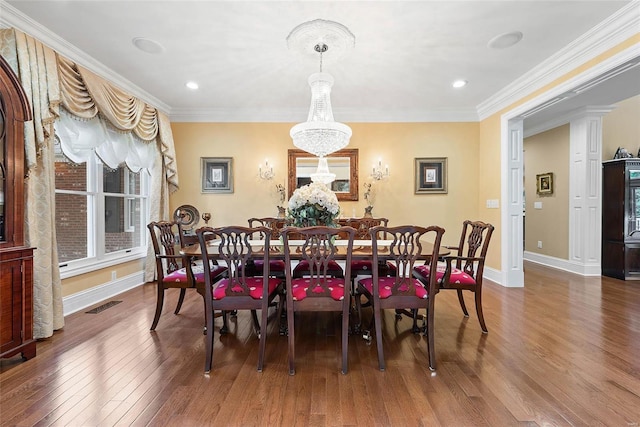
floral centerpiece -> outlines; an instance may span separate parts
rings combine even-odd
[[[336,226],[335,221],[340,212],[340,209],[336,195],[323,183],[314,182],[296,189],[288,202],[288,215],[291,220],[292,225],[299,227],[315,226],[322,225],[333,227]]]

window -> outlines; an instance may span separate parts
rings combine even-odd
[[[149,175],[145,168],[138,173],[134,173],[124,165],[112,170],[104,164],[95,153],[91,153],[86,163],[73,163],[57,149],[55,165],[55,187],[57,246],[62,276],[67,277],[135,258],[146,254],[146,225],[148,221]]]

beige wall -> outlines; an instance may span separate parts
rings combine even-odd
[[[603,132],[602,139],[603,143],[602,160],[608,160],[613,158],[618,147],[626,148],[635,158],[640,148],[640,95],[628,99],[617,104],[615,109],[603,117]]]
[[[527,251],[563,259],[568,259],[569,252],[568,237],[569,211],[568,207],[569,193],[569,124],[524,139],[524,181],[526,206],[525,227],[525,250]],[[553,172],[553,195],[537,195],[536,190],[536,175],[549,172]],[[541,203],[542,209],[534,209],[534,202]],[[538,240],[542,242],[542,249],[537,248]]]
[[[459,238],[461,224],[464,219],[477,217],[479,187],[476,178],[478,174],[478,123],[351,123],[353,134],[349,148],[359,148],[359,163],[360,199],[355,202],[340,202],[344,216],[362,216],[366,204],[362,196],[362,185],[367,178],[372,164],[382,158],[383,163],[389,165],[391,177],[377,184],[373,214],[389,218],[391,224],[411,223],[425,225],[436,224],[446,228],[445,241],[453,243]],[[171,213],[182,204],[194,205],[201,213],[207,211],[212,213],[211,225],[247,224],[247,219],[254,216],[275,216],[277,199],[273,190],[275,182],[285,183],[287,164],[287,149],[294,148],[288,132],[293,124],[268,123],[172,123],[180,180],[180,189],[169,197]],[[448,157],[448,194],[414,195],[414,161],[415,157]],[[234,164],[234,194],[202,194],[200,186],[200,157],[232,157]],[[275,179],[269,183],[258,179],[258,165],[266,159],[274,165]]]

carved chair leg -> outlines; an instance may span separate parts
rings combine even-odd
[[[476,310],[477,314],[480,324],[483,333],[488,333],[488,329],[487,329],[483,315],[481,296],[481,289],[476,289],[475,294],[475,298]]]
[[[458,298],[465,317],[469,317],[469,313],[468,312],[464,301],[463,294],[461,289],[457,289]]]
[[[418,327],[418,309],[413,309],[411,310],[413,322],[412,325],[412,332],[415,334],[420,333],[421,331],[420,327]]]
[[[430,370],[435,371],[436,369],[435,349],[434,338],[434,311],[433,304],[431,304],[431,307],[427,308],[426,318],[427,318],[426,332],[427,340],[427,349],[428,353],[429,365]]]
[[[347,374],[348,368],[348,353],[349,321],[349,302],[345,302],[346,306],[343,310],[342,323],[342,374]]]
[[[293,309],[293,305],[288,300],[287,304],[287,308],[288,344],[288,353],[289,375],[295,375],[295,367],[294,363],[295,357],[295,343],[294,318],[295,314]]]
[[[181,287],[179,297],[176,308],[174,312],[175,315],[178,315],[183,303],[185,297],[186,291],[186,289]]]
[[[262,372],[263,368],[266,343],[267,328],[266,328],[268,316],[268,309],[265,308],[261,313],[262,323],[264,330],[259,332],[259,351],[258,366],[257,368],[258,372]]]
[[[260,337],[261,332],[260,323],[258,319],[256,310],[251,310],[251,313],[254,325],[254,330],[257,336]]]
[[[205,360],[205,373],[207,374],[211,371],[213,360],[214,334],[213,322],[214,316],[214,312],[213,310],[209,313],[204,314],[206,318],[205,321],[206,324],[205,329],[207,330],[205,342],[205,353],[206,351]]]
[[[353,331],[355,334],[359,334],[361,330],[362,320],[362,309],[361,294],[360,294],[356,292],[353,298],[354,298],[354,303],[356,316],[357,316]]]
[[[164,288],[159,283],[157,286],[157,301],[155,313],[153,321],[150,330],[155,330],[160,318],[160,316],[162,312],[164,297]]]
[[[223,310],[222,313],[223,325],[220,330],[220,334],[224,334],[228,333],[228,311]]]
[[[374,307],[374,326],[376,333],[376,340],[379,365],[380,371],[384,371],[385,367],[383,347],[382,338],[382,326],[381,311],[378,307]]]

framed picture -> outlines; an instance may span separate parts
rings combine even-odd
[[[233,183],[232,158],[203,158],[201,160],[201,177],[202,193],[233,193]]]
[[[447,158],[415,158],[415,194],[443,193],[447,193]]]
[[[553,194],[553,173],[549,172],[545,173],[536,175],[536,193],[539,195],[549,195]]]

